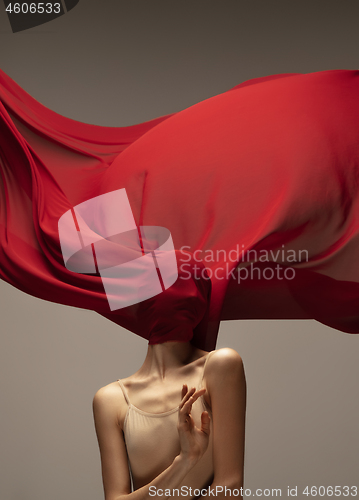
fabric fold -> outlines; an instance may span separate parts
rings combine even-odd
[[[41,105],[5,74],[0,72],[0,277],[22,291],[45,300],[92,310],[148,340],[151,329],[136,317],[138,307],[133,306],[111,311],[99,273],[83,274],[69,271],[64,264],[57,224],[62,215],[85,201],[122,189],[126,190],[136,227],[163,227],[171,234],[181,276],[186,274],[186,265],[190,260],[192,276],[198,260],[198,279],[206,279],[200,274],[204,268],[211,281],[211,295],[206,316],[206,329],[202,323],[192,341],[205,350],[214,349],[221,320],[246,319],[313,318],[342,332],[359,333],[359,209],[358,205],[359,165],[359,72],[352,70],[331,70],[307,74],[283,74],[254,79],[179,112],[127,127],[104,127],[86,124],[64,117]],[[184,295],[186,287],[178,287]]]

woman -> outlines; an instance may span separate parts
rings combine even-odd
[[[274,75],[249,81],[177,113],[134,126],[115,128],[87,125],[62,117],[39,104],[4,74],[0,74],[0,164],[1,170],[0,201],[0,272],[2,278],[27,293],[52,301],[93,310],[142,337],[151,340],[146,315],[140,314],[137,305],[115,310],[110,309],[99,273],[78,274],[66,269],[59,239],[58,224],[63,215],[74,211],[78,205],[118,190],[126,190],[136,227],[153,226],[166,228],[171,234],[175,250],[184,249],[205,262],[212,282],[212,293],[205,328],[194,322],[180,332],[173,332],[174,318],[161,331],[170,334],[165,341],[189,342],[200,351],[176,360],[164,356],[162,365],[151,349],[148,359],[157,361],[156,370],[149,360],[133,379],[143,378],[149,385],[169,370],[171,381],[177,375],[176,388],[163,383],[163,394],[172,400],[155,410],[160,412],[172,408],[174,395],[181,400],[181,384],[193,387],[195,374],[183,381],[180,367],[199,360],[204,353],[215,349],[220,320],[263,318],[314,318],[341,331],[359,333],[359,274],[357,260],[359,245],[359,154],[358,141],[359,119],[359,71],[332,70],[306,74]],[[210,372],[216,374],[217,352],[209,358],[204,380],[206,393],[199,396],[211,403],[213,412],[214,480],[238,484],[238,476],[222,477],[223,446],[218,425],[226,418],[220,413],[222,392],[217,398]],[[140,409],[148,409],[146,402],[130,385],[131,379],[123,385]],[[100,430],[100,439],[105,456],[112,440],[103,438]],[[129,493],[128,480],[115,491],[115,495]],[[105,402],[95,406],[99,415],[108,415]],[[97,252],[89,245],[83,248],[92,259]],[[113,401],[123,401],[122,393],[118,392]],[[77,225],[78,246],[83,236]],[[151,476],[145,484],[157,481]],[[157,344],[164,344],[160,334]],[[172,302],[166,310],[173,312]],[[184,458],[179,447],[177,455]]]
[[[206,322],[206,309],[210,286],[208,278],[195,279],[193,273],[190,279],[179,267],[179,275],[175,284],[159,295],[141,303],[137,312],[147,326],[149,339],[148,351],[144,363],[134,375],[101,388],[95,395],[93,403],[95,423],[101,455],[105,500],[116,500],[125,497],[141,500],[157,495],[162,497],[179,496],[206,496],[206,487],[217,488],[217,497],[224,495],[224,487],[235,491],[234,496],[240,496],[243,485],[245,411],[246,403],[246,386],[243,365],[240,357],[233,349],[221,349],[209,353],[192,345],[193,331],[201,322]],[[131,494],[131,476],[134,490]]]
[[[190,498],[198,495],[198,489],[206,496],[205,487],[218,488],[217,496],[221,497],[221,487],[239,490],[243,487],[245,400],[245,379],[242,361],[239,355],[231,349],[222,349],[208,353],[194,347],[188,342],[167,342],[159,345],[149,345],[145,361],[135,374],[122,381],[112,383],[99,390],[94,397],[94,413],[96,429],[101,455],[103,481],[106,500],[115,500],[128,495],[134,499],[146,499],[157,494],[162,497],[174,496],[177,489]],[[134,490],[131,494],[130,465]],[[129,437],[130,451],[126,439],[126,430]],[[188,382],[180,388],[181,380]],[[128,430],[129,418],[133,427]],[[202,405],[208,409],[202,412]],[[178,418],[178,436],[176,425]]]
[[[224,497],[224,487],[237,491],[235,495],[241,497],[238,493],[243,486],[244,435],[245,413],[245,378],[241,357],[233,349],[222,349],[208,353],[193,347],[190,343],[169,342],[162,344],[149,346],[145,360],[138,372],[119,383],[114,382],[100,389],[95,395],[93,404],[96,429],[101,454],[103,481],[106,500],[116,500],[125,497],[142,500],[157,495],[166,498],[172,496],[199,496],[199,490],[204,497],[206,487],[217,488],[217,497]],[[134,491],[131,493],[130,465]],[[203,388],[198,384],[203,375]],[[181,381],[187,381],[181,390]]]

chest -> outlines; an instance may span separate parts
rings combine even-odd
[[[149,482],[169,466],[180,451],[180,445],[177,427],[178,415],[178,408],[174,408],[166,412],[155,414],[143,411],[130,404],[125,419],[123,429],[126,446],[132,478],[136,489]],[[200,398],[193,405],[191,414],[197,427],[201,427],[201,413],[205,410],[209,410],[204,400]],[[211,470],[212,443],[211,442],[202,463],[206,464],[206,471]]]

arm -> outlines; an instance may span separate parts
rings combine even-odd
[[[226,347],[214,353],[208,361],[205,378],[205,384],[207,389],[208,401],[212,409],[213,429],[213,444],[214,478],[211,487],[221,486],[233,489],[243,488],[244,462],[245,427],[246,395],[246,382],[242,359],[237,352]],[[224,498],[224,493],[217,495],[217,500]]]
[[[181,439],[181,451],[170,466],[147,485],[131,493],[130,477],[126,449],[122,430],[119,424],[121,413],[127,411],[127,405],[123,404],[120,408],[118,404],[118,394],[108,385],[98,391],[93,400],[93,407],[96,432],[100,449],[105,500],[149,500],[153,498],[150,494],[150,486],[165,490],[179,487],[185,476],[202,456],[208,444],[209,424],[208,414],[203,417],[201,430],[193,426],[193,421],[190,413],[193,402],[204,393],[204,390],[198,391],[183,389],[182,394],[183,398],[180,407],[178,427]]]

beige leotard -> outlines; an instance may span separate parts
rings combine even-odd
[[[144,411],[131,404],[129,397],[122,381],[118,380],[128,406],[123,429],[133,485],[135,490],[149,483],[171,464],[176,456],[180,453],[180,446],[177,426],[179,406],[168,411],[160,413],[152,413]],[[201,459],[186,476],[181,486],[188,488],[188,499],[192,497],[189,488],[196,489],[204,488],[210,485],[213,479],[212,436],[212,419],[211,417],[211,434],[208,448]],[[211,411],[202,396],[193,404],[191,413],[197,427],[201,427],[201,415],[206,409],[212,417]],[[202,387],[205,368],[212,351],[207,355],[197,389]]]

